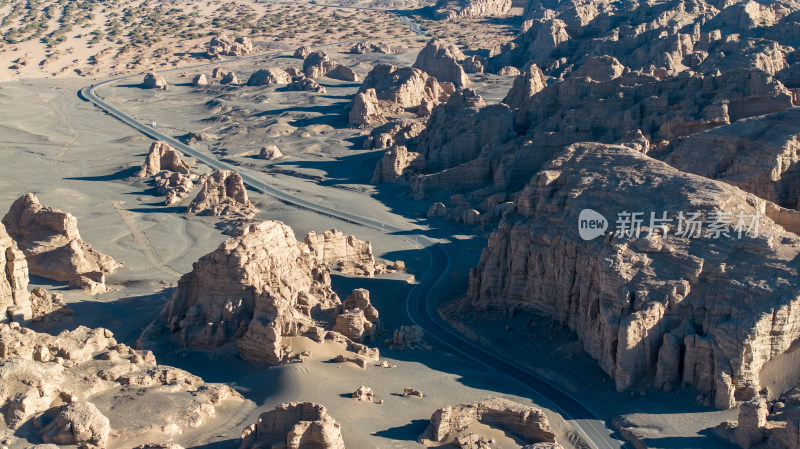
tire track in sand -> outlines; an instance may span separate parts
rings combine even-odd
[[[141,230],[136,223],[131,213],[122,207],[122,202],[113,200],[112,204],[125,225],[129,230],[134,241],[141,249],[149,263],[163,273],[180,278],[183,275],[162,263],[153,246],[146,235]]]

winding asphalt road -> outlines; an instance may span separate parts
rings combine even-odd
[[[485,366],[499,371],[551,403],[564,417],[575,425],[581,438],[593,449],[606,449],[629,448],[627,444],[616,437],[612,429],[576,398],[522,367],[456,334],[439,316],[432,298],[433,291],[449,271],[450,257],[444,246],[444,242],[428,238],[418,230],[410,230],[386,224],[363,216],[317,204],[278,189],[255,176],[188,146],[170,136],[161,133],[106,102],[96,94],[95,88],[139,76],[131,75],[111,79],[87,86],[78,92],[80,98],[89,102],[143,134],[156,140],[162,140],[178,150],[215,169],[239,171],[246,186],[269,195],[287,204],[356,224],[372,228],[402,239],[413,245],[422,247],[429,255],[430,265],[420,281],[410,292],[407,299],[407,311],[412,322],[423,328],[427,335],[452,351]],[[285,52],[271,52],[253,55],[232,60],[207,63],[165,71],[183,70],[206,67],[240,60],[275,56]],[[417,25],[406,16],[396,11],[392,11],[416,34],[424,35]],[[376,8],[350,7],[354,9],[381,10]],[[316,6],[341,7],[337,5],[317,4]],[[338,45],[358,41],[347,41],[328,45]]]

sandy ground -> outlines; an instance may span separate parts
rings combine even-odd
[[[212,34],[225,34],[248,37],[253,41],[255,53],[277,49],[293,49],[301,45],[316,45],[347,40],[365,40],[387,41],[405,36],[405,28],[396,16],[387,12],[320,6],[305,1],[287,2],[274,1],[256,2],[244,0],[193,0],[177,2],[166,0],[134,0],[113,3],[85,2],[66,18],[60,3],[53,0],[44,0],[29,14],[22,1],[12,1],[0,6],[0,35],[6,36],[10,29],[21,29],[27,24],[41,20],[46,28],[38,35],[33,31],[26,31],[12,41],[0,40],[0,81],[17,79],[86,76],[107,76],[190,65],[205,60],[205,51]],[[407,10],[418,7],[418,2],[377,2],[369,7]],[[53,10],[47,19],[46,11],[51,5]],[[62,39],[59,43],[46,42],[55,38]]]

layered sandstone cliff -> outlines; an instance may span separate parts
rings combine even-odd
[[[376,263],[370,242],[358,239],[354,236],[349,236],[339,231],[333,229],[317,235],[314,231],[307,234],[304,241],[310,250],[312,255],[318,262],[340,270],[343,274],[354,274],[368,276],[373,276],[382,272],[387,268],[381,264]]]
[[[552,317],[568,325],[582,341],[585,349],[615,381],[618,390],[653,387],[669,389],[684,383],[693,385],[719,408],[729,408],[739,401],[753,398],[766,381],[760,377],[770,371],[770,382],[779,385],[792,384],[785,377],[795,375],[793,370],[776,371],[769,366],[791,347],[800,335],[795,318],[800,302],[800,292],[793,281],[797,268],[800,239],[777,224],[763,213],[769,203],[727,184],[688,174],[626,147],[586,143],[569,146],[533,178],[514,203],[514,213],[506,216],[492,235],[478,265],[471,271],[468,296],[475,308],[513,307]],[[579,220],[591,219],[603,220],[608,228],[586,237],[600,237],[585,241],[578,233]],[[640,212],[622,234],[614,234],[614,222],[630,212]],[[690,227],[689,215],[700,213],[701,231]],[[665,211],[672,222],[650,221],[650,213],[661,219]],[[590,208],[601,215],[589,217],[580,213]]]
[[[95,250],[87,243],[82,240],[77,227],[77,219],[70,214],[51,207],[42,205],[34,194],[27,194],[15,201],[2,221],[8,233],[16,242],[26,256],[29,273],[53,280],[69,282],[71,287],[82,288],[91,293],[101,293],[106,291],[105,274],[115,271],[120,265],[110,257]]]
[[[3,276],[0,276],[0,322],[8,320],[23,321],[32,318],[32,308],[30,295],[27,289],[29,280],[27,261],[24,254],[7,232],[4,225],[0,222],[0,272]]]
[[[148,151],[148,155],[137,176],[141,178],[154,176],[162,171],[169,171],[187,175],[191,172],[191,167],[181,159],[179,152],[163,141],[154,141],[151,145]]]

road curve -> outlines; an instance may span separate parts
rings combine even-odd
[[[162,140],[178,150],[215,169],[239,171],[245,184],[249,187],[269,195],[287,204],[348,222],[372,228],[397,237],[422,248],[428,253],[430,265],[418,284],[413,287],[407,298],[407,311],[412,322],[423,328],[427,335],[452,351],[487,367],[498,370],[548,401],[568,420],[572,420],[584,441],[593,449],[606,449],[629,448],[627,444],[616,438],[613,431],[586,406],[577,399],[544,379],[455,333],[439,316],[432,298],[432,292],[448,272],[450,265],[450,257],[441,241],[431,239],[419,232],[390,225],[365,217],[311,202],[273,187],[264,181],[233,166],[192,148],[172,137],[161,133],[106,102],[96,95],[95,88],[140,75],[128,75],[107,80],[85,87],[78,92],[79,97],[87,101],[141,133],[156,140]],[[226,61],[207,63],[167,70],[163,72],[204,67],[246,59],[273,56],[285,52],[269,52]],[[402,21],[410,26],[413,33],[424,34],[405,16],[398,14]]]

